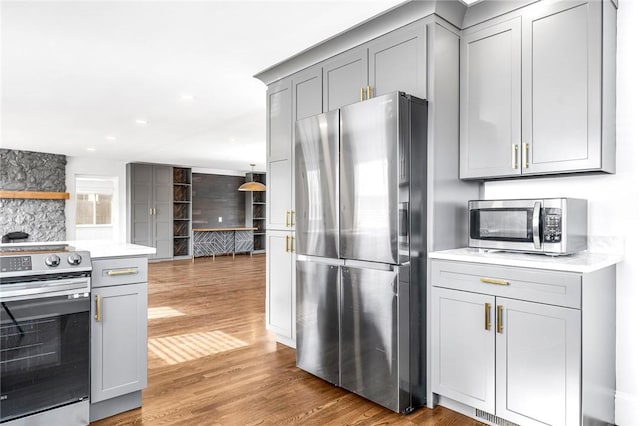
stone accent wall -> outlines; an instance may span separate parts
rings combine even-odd
[[[61,155],[14,150],[0,149],[0,189],[7,190],[13,190],[65,192],[66,157]],[[12,231],[21,231],[30,234],[28,241],[57,241],[66,239],[65,210],[65,200],[42,200],[0,199],[0,236]]]

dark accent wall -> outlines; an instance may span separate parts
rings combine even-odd
[[[245,192],[238,191],[238,187],[245,182],[244,176],[235,176],[192,173],[192,212],[193,228],[214,228],[245,227]],[[218,222],[218,217],[222,217],[222,222]]]
[[[30,191],[66,192],[66,157],[61,155],[24,151],[0,149],[0,189],[19,191],[23,190]],[[65,200],[42,200],[0,199],[0,235],[4,235],[9,232],[20,231],[30,234],[28,241],[60,241],[66,239],[65,211]]]

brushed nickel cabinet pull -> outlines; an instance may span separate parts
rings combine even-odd
[[[498,304],[497,309],[497,332],[499,333],[503,333],[504,329],[503,322],[503,306]]]
[[[485,330],[489,331],[491,328],[490,314],[491,312],[491,304],[489,303],[485,303]]]
[[[505,280],[496,279],[488,278],[480,278],[480,281],[484,283],[500,285],[509,285],[509,282]]]
[[[519,168],[518,157],[518,146],[517,144],[513,144],[512,147],[512,153],[513,165],[513,169],[517,169]]]
[[[95,309],[96,307],[95,320],[98,322],[102,321],[101,320],[101,299],[100,295],[96,295],[95,298]]]
[[[138,273],[138,268],[127,268],[129,269],[125,269],[111,270],[107,271],[107,275],[110,276],[129,275]]]

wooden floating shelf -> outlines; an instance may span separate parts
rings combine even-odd
[[[36,199],[59,200],[66,200],[70,198],[69,193],[65,192],[49,192],[27,191],[14,191],[0,190],[0,199]]]

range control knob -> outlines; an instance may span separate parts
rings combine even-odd
[[[76,253],[72,253],[68,256],[67,260],[70,265],[80,265],[82,261],[82,257],[80,254]]]
[[[57,267],[60,263],[60,257],[57,255],[53,254],[46,257],[45,262],[46,265],[52,267]]]

